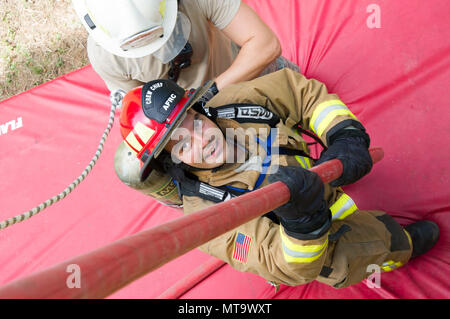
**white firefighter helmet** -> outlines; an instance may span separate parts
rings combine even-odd
[[[178,0],[71,0],[76,12],[86,29],[96,42],[106,50],[118,56],[129,58],[139,58],[152,54],[165,64],[174,59],[184,47],[189,38],[191,27],[189,19],[182,13],[178,11]]]

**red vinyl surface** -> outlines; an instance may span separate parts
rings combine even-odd
[[[226,265],[181,297],[183,298],[450,298],[450,217],[450,176],[448,167],[450,156],[448,125],[450,118],[450,21],[447,14],[450,10],[450,3],[446,0],[418,1],[358,0],[275,1],[246,0],[281,38],[284,56],[297,63],[308,78],[315,78],[325,83],[331,92],[336,92],[366,127],[372,139],[372,145],[384,148],[385,157],[367,177],[345,189],[361,209],[379,209],[387,212],[403,225],[425,218],[435,221],[441,228],[441,238],[433,250],[398,270],[381,275],[381,288],[370,288],[364,283],[339,290],[317,283],[296,287],[282,286],[278,293],[259,276],[239,272]],[[0,102],[0,221],[28,210],[60,192],[81,173],[94,154],[107,123],[110,105],[105,85],[89,66],[4,101]],[[4,284],[105,245],[116,240],[180,216],[179,212],[165,207],[122,184],[115,175],[113,161],[115,150],[121,139],[116,114],[115,124],[98,163],[86,180],[68,197],[29,220],[0,231],[0,285]],[[208,255],[194,250],[136,281],[110,296],[110,298],[155,298],[208,259]],[[370,5],[376,3],[380,10],[381,28],[368,28],[367,21],[373,14]]]

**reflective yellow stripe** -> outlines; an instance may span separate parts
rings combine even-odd
[[[404,229],[403,229],[408,238],[408,239],[410,246],[411,248],[412,246],[412,240],[409,233]]]
[[[311,119],[310,124],[310,128],[320,137],[328,126],[334,119],[336,116],[343,115],[348,115],[355,119],[356,118],[342,101],[338,100],[333,100],[321,103],[315,110]]]
[[[309,158],[297,155],[295,157],[298,162],[299,162],[302,167],[306,169],[311,168],[311,164],[309,160]]]
[[[306,168],[311,168],[312,166],[308,157],[307,157],[296,155],[295,157],[296,159],[300,164],[303,168],[308,169]],[[309,152],[307,145],[304,144],[306,143],[301,142],[303,149],[307,152]],[[299,136],[303,139],[301,135],[298,131],[293,129],[294,134],[295,134]]]
[[[155,132],[154,130],[148,127],[142,123],[138,121],[134,128],[139,137],[145,144],[148,142]]]
[[[323,102],[317,106],[313,113],[313,114],[310,121],[310,126],[313,131],[314,129],[314,124],[316,121],[318,116],[328,107],[334,105],[346,105],[340,100],[332,100],[324,102]]]
[[[332,220],[336,220],[337,219],[341,220],[345,218],[350,215],[358,209],[356,205],[352,199],[346,194],[345,193],[340,196],[340,197],[330,208],[330,209],[332,213]]]
[[[282,227],[280,227],[280,232],[282,241],[282,245],[283,253],[285,261],[295,263],[309,263],[314,261],[318,259],[325,251],[328,243],[328,238],[324,243],[320,245],[302,245],[296,244],[290,241],[288,237],[284,233]]]
[[[388,261],[382,264],[381,268],[386,272],[394,270],[402,266],[403,264],[400,262],[395,262],[391,260],[392,261]]]
[[[164,20],[165,16],[166,8],[166,0],[162,0],[160,3],[159,11],[161,15],[161,16]]]
[[[133,132],[130,132],[126,138],[126,140],[130,146],[136,150],[138,152],[140,152],[143,147],[138,141],[135,136]]]
[[[350,110],[345,110],[341,109],[343,110],[336,110],[329,112],[319,125],[316,134],[320,137],[321,137],[324,131],[332,121],[334,118],[340,115],[348,115],[357,120],[357,118],[352,114]]]

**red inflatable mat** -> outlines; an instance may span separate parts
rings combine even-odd
[[[433,0],[424,4],[419,1],[377,1],[382,27],[369,29],[367,21],[373,13],[373,1],[248,1],[250,4],[281,38],[284,56],[299,64],[304,74],[326,83],[330,91],[337,93],[368,129],[374,146],[383,146],[386,158],[375,167],[370,175],[346,189],[361,209],[382,209],[404,224],[425,218],[438,222],[442,232],[440,241],[430,253],[393,272],[382,274],[381,288],[368,288],[365,283],[339,290],[317,283],[296,287],[284,286],[277,292],[257,275],[238,272],[228,266],[224,266],[182,297],[187,298],[449,298],[449,240],[450,184],[447,164],[450,157],[447,123],[450,119],[448,108],[450,76],[450,23],[446,15],[450,8],[447,0]],[[101,79],[88,67],[72,73],[0,103],[0,175],[0,220],[22,213],[60,192],[76,178],[92,158],[107,122],[109,111],[108,93]],[[115,176],[113,162],[114,152],[121,140],[116,122],[98,164],[87,178],[70,196],[29,220],[0,231],[0,285],[4,284],[92,250],[129,235],[179,216],[179,212],[164,207],[147,197],[124,186]],[[114,294],[110,298],[154,298],[208,259],[207,254],[194,250],[138,280]]]

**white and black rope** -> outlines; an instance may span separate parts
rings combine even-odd
[[[103,150],[105,142],[112,128],[114,121],[116,109],[121,103],[121,101],[125,94],[121,89],[111,94],[111,108],[108,125],[103,134],[96,152],[91,160],[79,177],[72,182],[69,186],[60,193],[28,211],[22,214],[8,219],[4,221],[0,222],[0,230],[8,227],[14,224],[27,220],[50,206],[63,199],[68,195],[85,179],[97,162]]]

